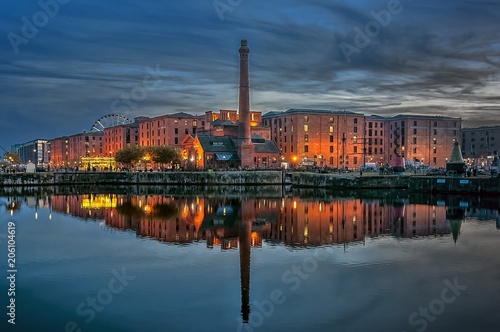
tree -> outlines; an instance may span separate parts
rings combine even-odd
[[[157,163],[164,165],[165,164],[172,164],[179,163],[181,159],[181,158],[180,154],[178,150],[174,148],[166,146],[156,146],[158,147],[154,147],[152,155],[152,160]]]
[[[139,162],[144,155],[144,151],[145,150],[140,147],[136,146],[132,147],[127,147],[118,151],[117,152],[115,156],[115,161],[121,163],[125,164],[131,168],[138,162]]]
[[[13,164],[19,163],[21,162],[21,158],[20,157],[17,153],[13,152],[8,152],[4,154],[4,159],[8,161]]]

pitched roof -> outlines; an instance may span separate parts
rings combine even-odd
[[[361,115],[359,116],[364,115],[359,113],[355,113],[349,110],[334,110],[314,109],[293,108],[287,110],[283,112],[274,111],[270,112],[267,113],[262,116],[263,118],[268,117],[279,116],[285,114],[336,114]]]
[[[204,136],[197,136],[200,143],[202,147],[205,152],[227,152],[236,153],[237,150],[234,141],[230,137],[226,136],[208,136],[202,135]]]

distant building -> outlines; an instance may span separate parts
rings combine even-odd
[[[494,158],[498,158],[498,151],[500,151],[500,126],[482,126],[484,127],[472,128],[462,128],[461,147],[462,155],[469,165],[480,166],[490,166],[493,162]]]
[[[50,145],[48,141],[44,139],[37,139],[35,140],[20,144],[15,146],[15,151],[20,157],[22,164],[26,164],[30,162],[34,164],[38,167],[48,166],[50,157]]]

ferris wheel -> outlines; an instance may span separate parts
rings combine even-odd
[[[91,130],[93,132],[101,132],[106,128],[116,126],[118,125],[129,124],[133,123],[134,121],[122,115],[118,114],[110,114],[103,116],[93,123]]]

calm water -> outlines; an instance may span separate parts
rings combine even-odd
[[[16,229],[16,326],[7,324],[8,282],[4,276],[0,283],[2,315],[1,331],[168,331],[500,331],[500,234],[499,199],[474,197],[409,195],[402,193],[397,197],[384,193],[356,193],[337,197],[335,193],[313,192],[292,192],[281,197],[266,190],[266,195],[170,194],[118,194],[109,192],[62,195],[42,194],[26,197],[0,197],[0,239],[2,276],[7,272],[7,224],[14,221]]]

